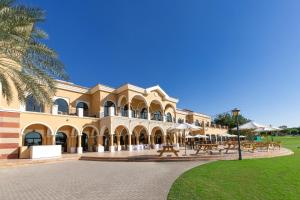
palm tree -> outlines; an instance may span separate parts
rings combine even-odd
[[[47,39],[47,34],[42,30],[37,27],[37,23],[44,21],[44,13],[41,9],[28,7],[21,5],[15,5],[15,0],[0,0],[0,87],[0,91],[9,104],[14,97],[13,94],[13,90],[17,91],[19,101],[24,102],[29,94],[33,96],[39,103],[51,103],[51,98],[55,93],[55,78],[66,80],[67,76],[65,72],[63,64],[59,60],[55,51],[49,48],[41,42],[43,39]]]

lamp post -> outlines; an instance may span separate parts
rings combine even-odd
[[[242,160],[241,147],[240,142],[240,138],[239,125],[238,118],[240,111],[240,110],[236,108],[232,110],[232,114],[236,121],[237,130],[238,138],[238,146],[239,160]]]

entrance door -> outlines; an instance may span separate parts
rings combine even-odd
[[[62,147],[62,152],[67,152],[67,138],[66,134],[62,132],[58,132],[55,137],[56,143],[56,145],[61,145]]]
[[[86,133],[82,133],[81,140],[81,144],[83,151],[88,151],[88,137]]]

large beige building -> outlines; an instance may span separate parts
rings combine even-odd
[[[188,110],[177,109],[178,99],[171,97],[162,89],[158,86],[147,88],[143,88],[128,84],[122,86],[118,88],[113,88],[99,84],[91,88],[82,87],[69,82],[57,81],[57,90],[56,94],[53,98],[53,105],[48,106],[40,105],[29,95],[25,104],[20,104],[16,96],[14,101],[8,105],[0,94],[0,158],[28,158],[28,147],[32,145],[62,145],[62,151],[70,153],[81,153],[85,151],[93,151],[97,152],[110,151],[134,151],[142,145],[147,145],[152,149],[166,142],[167,130],[175,123],[193,123],[201,128],[202,134],[226,133],[228,128],[212,125],[210,116],[205,115]],[[183,144],[182,136],[179,132],[173,139],[175,144]]]

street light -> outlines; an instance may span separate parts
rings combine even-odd
[[[238,146],[239,160],[242,160],[241,148],[240,143],[240,136],[239,127],[238,118],[240,111],[238,108],[236,108],[232,110],[232,114],[236,121],[237,130],[238,138]]]

